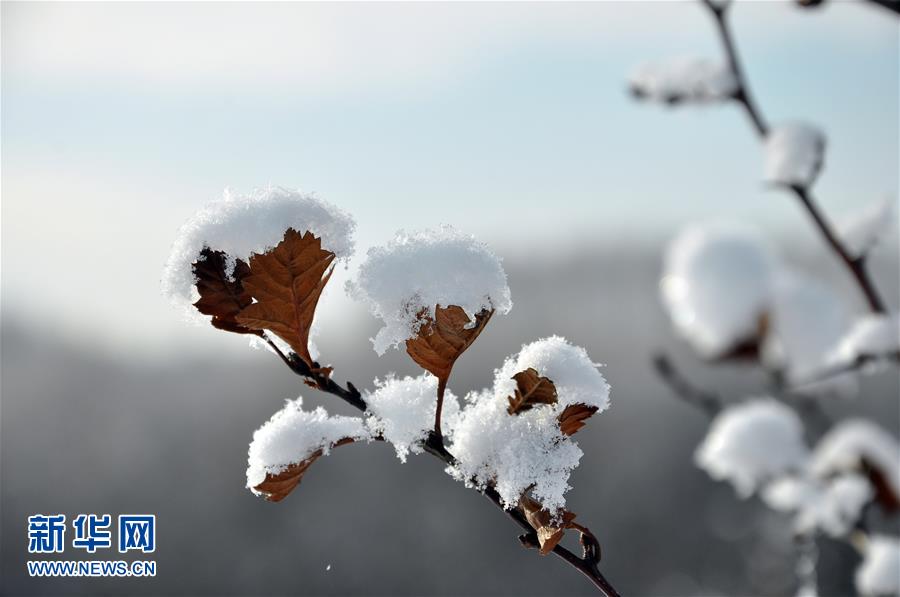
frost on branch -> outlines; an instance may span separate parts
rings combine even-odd
[[[859,472],[868,476],[877,493],[878,502],[888,510],[895,510],[900,507],[900,444],[891,434],[872,422],[862,419],[846,419],[836,425],[820,439],[814,450],[811,462],[811,471],[821,478],[845,472]]]
[[[355,223],[349,215],[332,205],[310,195],[278,187],[269,187],[246,196],[234,195],[226,192],[223,200],[212,202],[192,216],[182,227],[173,245],[164,271],[162,283],[164,293],[174,302],[183,306],[189,311],[192,302],[196,299],[193,288],[197,280],[191,265],[197,261],[205,248],[224,253],[228,261],[224,271],[227,277],[232,277],[237,259],[247,260],[252,253],[262,254],[280,242],[288,228],[293,228],[299,232],[309,231],[322,239],[322,247],[335,254],[339,260],[352,254]]]
[[[385,440],[393,444],[399,459],[404,462],[410,452],[417,454],[422,452],[421,442],[425,440],[434,423],[436,404],[435,398],[438,381],[436,377],[427,372],[417,377],[406,377],[400,378],[389,376],[383,381],[376,380],[374,391],[366,394],[365,399],[370,416],[367,420],[367,424],[374,433],[382,435]],[[458,399],[448,390],[443,400],[443,418],[446,428],[452,433],[459,411]]]
[[[737,90],[737,82],[728,65],[714,62],[705,59],[684,57],[646,63],[636,68],[629,78],[629,89],[636,98],[655,101],[672,105],[684,102],[713,102],[733,98]]]
[[[739,226],[721,224],[686,228],[669,246],[665,256],[664,274],[661,284],[662,298],[677,331],[705,358],[720,358],[749,349],[753,352],[766,328],[768,301],[773,280],[774,260],[764,241],[751,230]]]
[[[716,480],[729,480],[741,497],[747,497],[764,484],[784,475],[802,471],[809,456],[803,437],[803,426],[797,414],[785,405],[770,398],[759,398],[728,407],[716,416],[706,437],[695,453],[696,464]]]
[[[777,511],[794,513],[794,528],[796,533],[808,535],[820,530],[835,538],[845,537],[860,518],[863,510],[873,495],[873,489],[864,477],[852,473],[842,475],[826,480],[789,476],[780,478],[767,485],[762,492],[762,498],[768,506]]]
[[[871,203],[845,219],[840,225],[839,232],[844,244],[852,255],[856,257],[865,256],[889,234],[895,229],[897,217],[896,206],[895,202],[886,198]]]
[[[900,594],[900,539],[893,537],[881,535],[874,535],[869,538],[864,551],[864,558],[855,575],[856,590],[863,595],[877,597]]]
[[[402,232],[384,246],[370,249],[354,283],[348,283],[347,288],[351,296],[367,304],[372,314],[381,319],[385,325],[372,341],[378,355],[416,336],[423,324],[435,319],[437,307],[458,306],[473,323],[481,312],[494,311],[505,314],[512,306],[507,280],[499,258],[484,245],[472,237],[446,226],[436,230],[427,230],[409,234]]]
[[[826,141],[823,133],[814,127],[804,123],[794,122],[780,125],[772,128],[767,135],[764,144],[764,162],[765,180],[774,184],[807,188],[815,181],[823,165]]]
[[[782,270],[776,276],[772,295],[769,322],[769,330],[764,345],[762,355],[768,365],[780,369],[791,384],[799,383],[812,377],[823,368],[829,351],[842,337],[849,327],[849,312],[842,300],[830,288],[807,276],[798,272]],[[832,385],[839,383],[851,390],[854,386],[850,379],[834,378]]]
[[[828,355],[827,362],[834,367],[847,366],[862,362],[870,363],[889,358],[896,358],[900,348],[900,318],[896,315],[870,314],[860,317],[840,339]]]
[[[298,485],[306,470],[317,458],[328,453],[332,447],[356,441],[369,440],[375,437],[360,417],[330,416],[321,406],[310,412],[302,409],[302,398],[290,401],[267,422],[254,433],[249,449],[247,476],[247,485],[255,494],[264,496],[271,501],[279,501]]]
[[[515,507],[524,493],[531,487],[531,496],[553,515],[564,507],[569,475],[578,464],[583,452],[561,428],[561,421],[569,407],[582,406],[591,413],[605,410],[609,403],[609,386],[583,349],[570,344],[560,337],[550,337],[524,346],[518,355],[508,358],[496,372],[493,388],[467,397],[469,404],[462,412],[452,434],[450,450],[458,460],[457,465],[447,470],[457,479],[480,488],[493,485],[507,508]],[[549,390],[542,378],[552,381],[556,402],[539,401],[510,415],[511,397],[516,400],[517,393],[528,394],[538,388],[543,392]],[[514,377],[532,368],[535,373]],[[583,421],[589,414],[585,413],[579,420]]]

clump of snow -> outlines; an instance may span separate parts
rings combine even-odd
[[[173,301],[189,308],[194,299],[195,278],[192,271],[192,263],[196,261],[204,248],[225,252],[231,260],[232,269],[236,258],[247,260],[251,253],[262,253],[282,240],[287,229],[292,227],[300,232],[309,231],[322,239],[322,247],[335,253],[338,258],[347,258],[353,252],[355,223],[351,216],[334,206],[311,195],[279,187],[268,187],[245,196],[232,194],[226,190],[223,199],[210,203],[193,215],[181,228],[172,247],[162,279],[163,292]]]
[[[661,283],[662,298],[677,331],[705,358],[720,357],[743,342],[756,340],[762,319],[766,313],[776,263],[766,243],[753,231],[738,225],[716,224],[688,227],[671,243],[665,255],[664,274]]]
[[[350,438],[356,440],[368,440],[373,436],[361,417],[331,416],[320,406],[311,411],[303,410],[301,397],[289,402],[267,422],[254,433],[249,449],[247,476],[247,487],[252,489],[264,481],[267,474],[278,474],[290,465],[304,460],[320,449],[326,454],[333,445],[343,438]]]
[[[811,462],[811,469],[814,474],[822,478],[843,472],[864,470],[864,462],[878,470],[884,477],[896,495],[900,495],[900,443],[889,433],[874,423],[863,419],[846,419],[836,425],[821,438],[814,450]]]
[[[398,458],[405,463],[409,452],[417,454],[422,452],[421,442],[426,438],[434,424],[437,396],[438,378],[428,373],[415,377],[406,377],[400,378],[389,376],[383,381],[375,380],[375,391],[365,394],[365,399],[370,415],[366,423],[374,433],[379,434],[394,445]],[[445,392],[442,410],[442,429],[446,435],[451,435],[459,413],[459,403],[457,398],[448,388]]]
[[[865,550],[863,562],[857,570],[855,576],[855,582],[857,590],[860,594],[868,596],[879,596],[897,595],[900,591],[900,539],[883,535],[874,535],[869,538]]]
[[[764,168],[766,181],[776,184],[798,186],[806,188],[814,182],[822,168],[826,143],[824,134],[816,128],[805,123],[793,122],[773,127],[768,133],[764,142],[765,162]]]
[[[829,353],[827,360],[830,364],[836,366],[853,364],[861,358],[876,359],[889,356],[900,351],[900,318],[895,314],[888,315],[880,314],[869,314],[859,318],[840,339]]]
[[[865,506],[873,497],[873,489],[866,479],[856,474],[847,474],[825,481],[807,478],[790,476],[777,479],[766,486],[762,492],[762,498],[768,506],[778,511],[790,512],[795,515],[794,526],[797,534],[810,534],[817,530],[821,530],[833,537],[839,538],[847,535],[858,521]]]
[[[885,198],[869,204],[843,221],[839,227],[840,236],[851,254],[858,257],[866,255],[873,248],[896,227],[897,217],[895,201]]]
[[[501,368],[495,371],[494,395],[502,398],[512,396],[517,386],[512,376],[529,368],[535,369],[541,376],[549,378],[555,385],[560,406],[564,407],[573,404],[583,404],[597,407],[600,413],[609,407],[609,385],[598,369],[600,365],[593,363],[584,348],[570,344],[565,338],[558,336],[551,336],[523,346],[518,354],[507,358]]]
[[[685,101],[702,102],[711,102],[731,98],[737,90],[737,81],[727,64],[720,63],[694,57],[680,57],[662,61],[645,63],[636,68],[629,77],[629,87],[636,97],[672,104]]]
[[[533,484],[533,496],[552,512],[565,505],[564,493],[569,489],[568,480],[571,471],[577,467],[583,452],[571,439],[561,435],[557,421],[558,409],[540,406],[516,415],[508,415],[506,399],[487,391],[469,397],[471,404],[465,408],[454,431],[450,450],[458,460],[457,465],[447,470],[453,477],[479,489],[494,484],[506,508],[514,507],[522,493]]]
[[[409,234],[403,231],[384,246],[370,249],[355,282],[348,282],[347,290],[352,297],[367,304],[372,314],[381,319],[385,324],[373,340],[374,349],[380,354],[414,336],[421,322],[417,315],[422,310],[433,317],[436,306],[459,306],[472,318],[483,309],[493,309],[498,313],[507,313],[512,306],[507,280],[500,258],[470,235],[459,232],[448,225],[436,230],[426,230]]]
[[[532,486],[532,496],[551,512],[564,507],[569,475],[578,464],[583,453],[572,438],[561,433],[558,418],[567,405],[577,403],[593,405],[603,411],[609,404],[609,386],[583,349],[571,345],[562,338],[553,336],[524,346],[518,355],[508,358],[502,367],[495,372],[494,388],[467,396],[468,406],[463,410],[453,431],[450,450],[458,460],[457,465],[447,469],[450,474],[468,485],[482,488],[493,484],[507,508],[514,507],[525,490]],[[508,413],[507,397],[513,394],[514,383],[510,385],[508,377],[531,366],[541,376],[548,377],[556,384],[559,403],[552,405],[541,405],[514,415]]]
[[[695,453],[696,464],[717,480],[729,480],[741,497],[747,497],[763,484],[787,474],[802,470],[808,459],[809,454],[803,438],[803,426],[797,414],[785,405],[770,398],[758,398],[728,407],[716,416],[706,437]]]
[[[768,322],[770,327],[762,352],[763,358],[770,365],[782,369],[790,383],[799,383],[808,379],[823,368],[829,351],[843,336],[849,327],[850,317],[847,307],[834,291],[815,280],[798,272],[783,270],[776,275],[772,295],[770,313]]]

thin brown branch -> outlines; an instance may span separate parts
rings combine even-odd
[[[793,384],[789,391],[793,392],[802,391],[804,387],[828,381],[843,374],[856,372],[874,363],[880,362],[900,365],[900,351],[895,351],[882,354],[860,354],[854,360],[824,369],[809,377]]]
[[[684,401],[699,408],[712,419],[723,407],[723,402],[721,397],[714,393],[697,387],[690,382],[676,367],[665,353],[657,353],[653,358],[654,368],[658,375],[675,394]]]
[[[346,389],[335,383],[328,375],[323,373],[318,363],[313,363],[312,369],[293,353],[286,355],[269,338],[263,337],[285,364],[295,373],[305,378],[306,383],[324,392],[338,396],[359,410],[366,411],[367,406],[353,383],[347,382]],[[581,573],[589,580],[607,597],[620,597],[618,592],[599,570],[598,565],[600,550],[598,541],[591,534],[589,538],[582,532],[582,545],[586,545],[584,557],[580,557],[560,545],[555,546],[553,553]],[[456,459],[445,447],[440,432],[439,417],[436,421],[436,430],[430,433],[423,445],[425,451],[439,459],[446,465],[451,466],[456,463]],[[533,533],[532,528],[518,509],[506,509],[496,489],[489,487],[480,492],[512,520],[528,533]],[[439,396],[443,395],[442,388],[439,388]]]
[[[441,421],[443,402],[448,379],[444,377],[438,379],[437,394],[437,400],[435,414],[434,428],[433,428],[435,436],[442,441]]]
[[[867,0],[876,5],[900,15],[900,1],[896,0]]]
[[[873,312],[882,313],[887,312],[885,306],[867,271],[864,256],[854,257],[839,238],[819,207],[808,188],[795,185],[785,187],[793,193],[808,214],[827,243],[848,270],[865,298],[869,307]],[[701,0],[713,16],[719,37],[726,54],[729,66],[735,79],[737,88],[733,97],[745,110],[758,136],[763,139],[768,135],[769,128],[753,97],[750,87],[739,58],[727,16],[728,4],[718,4],[712,0]]]

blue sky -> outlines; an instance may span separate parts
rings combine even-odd
[[[240,192],[271,183],[313,191],[356,215],[359,250],[384,241],[395,231],[449,223],[480,236],[504,255],[522,251],[522,243],[544,243],[563,253],[578,238],[610,246],[668,238],[684,223],[707,218],[738,218],[802,243],[816,240],[789,198],[762,186],[760,149],[741,113],[733,107],[667,109],[634,103],[625,92],[625,76],[638,62],[675,55],[721,56],[710,18],[693,2],[381,4],[2,3],[2,265],[4,310],[19,317],[36,316],[48,307],[74,335],[103,320],[111,343],[133,334],[137,325],[149,345],[164,346],[178,337],[179,324],[157,293],[159,272],[177,227],[191,212],[229,187]],[[820,125],[830,138],[826,169],[815,190],[834,218],[898,189],[898,21],[866,2],[831,2],[822,10],[805,11],[777,2],[738,3],[732,14],[740,48],[761,107],[771,121],[801,119]],[[146,314],[137,324],[122,303],[122,292]],[[80,299],[61,306],[50,298],[61,290]]]

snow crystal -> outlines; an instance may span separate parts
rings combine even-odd
[[[766,312],[774,270],[774,260],[765,242],[753,231],[737,225],[716,224],[686,228],[670,245],[665,256],[665,269],[661,284],[662,298],[676,329],[703,357],[710,358],[721,356],[743,342],[755,339],[758,333],[761,319]]]
[[[494,395],[501,399],[512,395],[517,386],[513,376],[517,373],[533,367],[540,376],[549,378],[555,385],[560,407],[575,404],[583,404],[597,407],[600,413],[608,408],[610,387],[598,369],[598,364],[593,363],[584,348],[570,344],[566,339],[559,336],[551,336],[523,346],[518,355],[507,358],[502,367],[495,372]]]
[[[896,315],[870,314],[861,317],[855,322],[828,355],[827,360],[832,366],[849,365],[854,363],[861,357],[869,358],[887,355],[900,351],[900,318]]]
[[[873,490],[867,479],[855,474],[847,474],[826,481],[797,477],[782,477],[767,485],[762,492],[762,496],[767,505],[775,510],[794,513],[795,517],[794,526],[797,534],[809,534],[819,529],[833,537],[839,538],[848,534],[859,519],[863,509],[873,495]]]
[[[351,216],[334,206],[311,195],[279,187],[268,187],[246,196],[232,195],[227,189],[222,200],[210,203],[191,217],[181,228],[171,250],[163,275],[163,291],[173,302],[189,308],[194,299],[194,277],[191,266],[205,247],[227,253],[231,260],[239,258],[246,260],[251,253],[262,253],[282,240],[286,230],[292,227],[300,232],[309,231],[322,238],[322,247],[333,252],[340,258],[347,258],[353,251],[353,235],[355,223]]]
[[[360,269],[356,282],[348,282],[347,290],[352,297],[367,304],[372,314],[381,319],[385,324],[373,340],[374,349],[380,354],[414,336],[420,324],[417,314],[423,309],[432,317],[436,306],[458,305],[472,318],[483,309],[492,309],[505,315],[512,307],[507,280],[500,258],[473,237],[445,225],[437,230],[426,230],[410,234],[401,231],[387,245],[370,249]]]
[[[897,217],[895,202],[886,198],[869,204],[842,222],[839,228],[840,236],[851,254],[858,257],[866,254],[873,248],[896,227]]]
[[[683,101],[707,102],[731,98],[737,90],[737,81],[727,64],[717,63],[702,58],[680,57],[663,61],[646,63],[635,69],[629,78],[630,89],[638,97],[666,103],[677,103]]]
[[[762,352],[763,359],[771,366],[775,366],[785,371],[788,382],[799,383],[808,379],[822,369],[829,351],[843,336],[849,326],[849,312],[842,300],[828,287],[809,277],[799,273],[785,270],[778,273],[775,278],[768,322],[770,327]]]
[[[900,443],[889,433],[874,423],[863,419],[846,419],[836,425],[821,438],[814,450],[811,463],[811,471],[818,476],[825,477],[841,472],[863,470],[863,461],[876,468],[884,475],[885,479],[896,494],[900,496]]]
[[[808,450],[804,443],[802,423],[796,413],[783,404],[770,398],[759,398],[728,407],[716,416],[706,437],[695,453],[696,464],[717,480],[729,480],[741,497],[747,497],[763,484],[785,474],[802,469],[808,458]]]
[[[824,134],[813,126],[804,123],[794,122],[773,127],[768,133],[764,142],[765,160],[765,180],[774,184],[795,185],[806,188],[814,182],[822,166],[826,142]]]
[[[422,452],[421,442],[426,438],[429,431],[433,429],[437,399],[437,377],[426,373],[417,377],[398,378],[390,376],[384,381],[375,380],[376,390],[364,396],[370,415],[366,423],[374,433],[380,433],[385,439],[393,444],[400,460],[405,462],[409,452],[417,454]],[[458,400],[448,388],[445,392],[442,410],[442,432],[446,435],[451,435],[459,410]]]
[[[895,595],[900,593],[900,539],[882,535],[874,535],[869,538],[866,546],[863,562],[857,570],[855,576],[856,588],[860,594],[870,596],[880,596]]]
[[[267,422],[254,433],[249,449],[247,476],[247,487],[252,489],[264,481],[267,474],[278,474],[291,464],[304,460],[321,448],[325,454],[340,439],[349,437],[358,440],[371,439],[371,434],[360,417],[330,416],[321,406],[309,412],[302,409],[302,397],[290,401]]]
[[[531,494],[551,512],[563,507],[570,473],[578,464],[583,453],[574,441],[560,432],[558,418],[567,404],[580,403],[597,406],[601,412],[609,405],[609,386],[582,348],[570,345],[562,338],[553,336],[524,346],[518,355],[508,358],[496,372],[494,388],[467,396],[468,406],[463,410],[453,431],[450,450],[458,460],[457,466],[447,470],[455,478],[480,488],[493,484],[506,507],[515,506],[521,494],[529,487],[533,487]],[[535,368],[539,375],[550,378],[556,386],[559,402],[554,405],[541,405],[514,415],[509,415],[507,397],[513,394],[515,383],[508,380],[513,374],[530,367]]]

